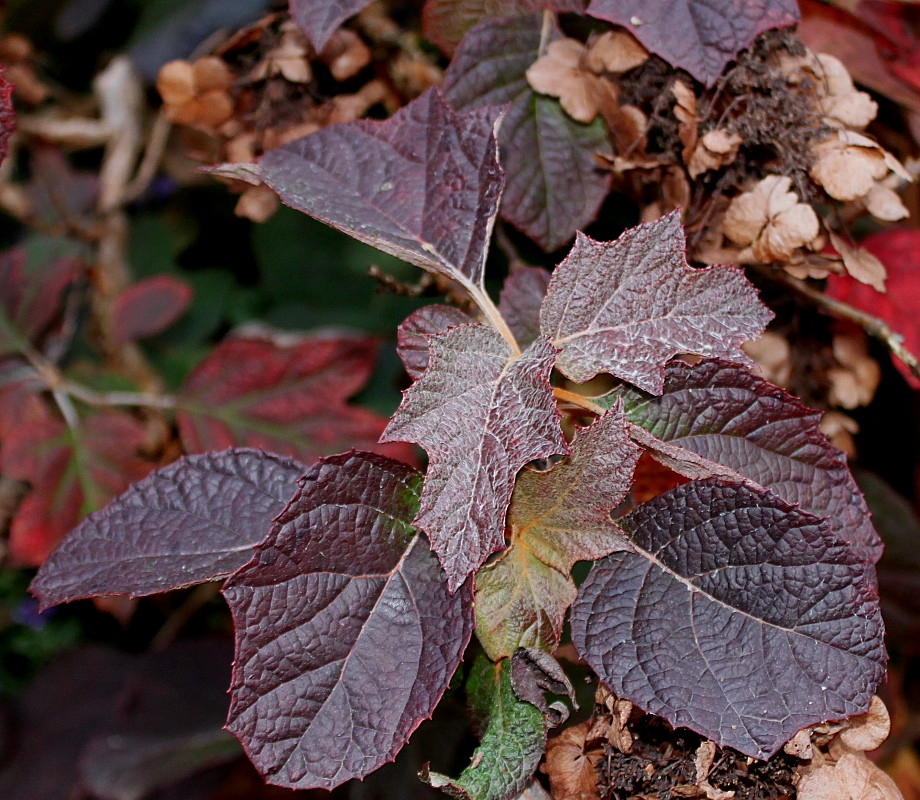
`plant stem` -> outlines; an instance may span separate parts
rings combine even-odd
[[[571,405],[573,405],[600,416],[606,413],[606,409],[587,398],[559,387],[553,387],[553,394],[555,398]]]
[[[489,322],[502,336],[510,346],[515,357],[520,356],[521,350],[507,323],[484,289],[471,283],[465,285],[471,297],[483,313]]]
[[[903,336],[895,331],[881,319],[841,301],[831,297],[816,289],[804,281],[785,274],[770,272],[769,276],[793,289],[819,306],[844,319],[850,320],[860,326],[868,334],[882,341],[895,356],[906,365],[915,377],[920,378],[920,359],[903,344]]]
[[[118,391],[108,392],[100,392],[70,381],[64,381],[60,386],[67,394],[89,405],[98,406],[131,406],[162,409],[170,409],[176,407],[176,400],[174,396],[139,392]]]

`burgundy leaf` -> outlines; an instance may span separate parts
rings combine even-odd
[[[736,365],[709,358],[692,367],[678,361],[667,365],[663,396],[655,398],[633,390],[622,391],[628,418],[650,431],[655,437],[685,452],[696,454],[711,463],[688,468],[680,461],[680,451],[667,460],[668,467],[694,478],[713,475],[706,466],[725,465],[817,517],[827,517],[831,530],[854,547],[866,559],[876,563],[882,552],[882,544],[870,520],[869,510],[848,468],[846,455],[830,444],[818,425],[823,412],[810,409],[782,389]]]
[[[29,147],[30,180],[28,186],[29,201],[36,218],[49,227],[57,225],[91,225],[99,195],[99,176],[97,172],[77,169],[73,167],[62,149],[47,143],[37,142]]]
[[[415,380],[422,374],[427,366],[429,358],[428,338],[431,334],[443,332],[452,327],[474,321],[471,317],[459,309],[451,306],[436,304],[423,307],[414,312],[401,323],[397,330],[397,352],[408,374]]]
[[[380,446],[376,443],[387,421],[373,412],[346,404],[347,399],[363,387],[373,368],[376,345],[371,337],[336,333],[296,334],[276,334],[260,329],[229,337],[217,345],[189,375],[179,395],[177,419],[184,448],[191,453],[225,449],[238,446],[260,448],[309,463],[317,457],[353,447],[363,447],[412,462],[413,455],[409,447]]]
[[[363,777],[393,757],[422,720],[430,716],[460,660],[473,628],[469,585],[451,595],[443,572],[425,540],[412,526],[421,476],[409,467],[372,454],[352,452],[321,460],[301,479],[301,486],[249,563],[227,581],[224,592],[233,613],[237,638],[228,728],[239,738],[251,760],[271,783],[296,788],[333,787],[353,777]]]
[[[547,270],[539,267],[522,267],[510,272],[500,293],[499,311],[507,322],[519,345],[524,346],[528,345],[540,335],[540,308],[548,287],[551,275]]]
[[[289,9],[292,18],[305,34],[317,53],[323,49],[332,35],[347,19],[361,11],[373,1],[371,0],[289,0]]]
[[[29,589],[47,606],[100,594],[124,594],[136,597],[225,577],[251,560],[253,548],[267,536],[273,519],[292,496],[304,467],[296,462],[256,450],[241,449],[186,457],[154,472],[81,522],[45,561]]]
[[[773,315],[758,299],[756,291],[740,271],[730,267],[690,268],[685,260],[685,240],[678,210],[654,221],[627,231],[614,242],[598,242],[580,233],[574,248],[553,274],[541,313],[542,331],[562,350],[555,366],[573,381],[584,382],[600,372],[609,372],[657,395],[662,391],[665,361],[682,352],[719,356],[749,364],[739,344],[758,335]]]
[[[72,430],[52,412],[43,399],[24,384],[13,384],[0,390],[0,472],[5,477],[25,482],[29,487],[12,520],[9,532],[9,557],[16,564],[38,566],[84,514],[97,508],[149,472],[154,465],[139,454],[147,437],[145,426],[129,414],[112,410],[98,411],[81,420],[78,428]]]
[[[268,151],[261,160],[262,179],[288,204],[366,243],[420,267],[446,276],[468,287],[481,285],[488,241],[497,211],[503,183],[494,131],[502,109],[489,107],[458,115],[444,101],[436,89],[431,89],[383,122],[365,120],[333,125],[286,145]]]
[[[19,351],[24,343],[36,344],[41,337],[49,331],[60,312],[62,294],[79,278],[81,271],[80,262],[69,256],[62,256],[49,262],[42,261],[40,265],[27,264],[25,253],[20,249],[13,249],[0,254],[0,357]]]
[[[827,529],[821,520],[784,502],[770,492],[713,480],[687,483],[644,504],[619,523],[631,536],[636,552],[618,552],[597,563],[582,586],[572,612],[572,636],[575,647],[612,691],[650,712],[756,758],[768,758],[801,727],[863,712],[885,672],[883,629],[871,566]]]
[[[713,84],[727,64],[731,61],[761,33],[772,28],[794,25],[801,19],[796,0],[591,0],[588,9],[590,15],[624,27],[648,49],[675,67],[685,69],[698,80],[708,85]]]
[[[481,21],[491,17],[506,17],[531,14],[542,9],[546,9],[558,12],[575,12],[580,13],[585,10],[586,0],[426,0],[422,10],[422,27],[424,36],[436,44],[447,54],[451,54],[468,29]]]
[[[572,239],[575,231],[593,220],[609,187],[610,172],[598,169],[593,154],[611,149],[601,120],[585,125],[576,121],[564,112],[556,99],[533,92],[527,80],[526,71],[539,57],[543,15],[484,21],[467,34],[445,75],[444,94],[459,111],[490,105],[511,104],[498,132],[502,166],[506,172],[506,186],[501,209],[502,216],[550,251]],[[562,36],[556,26],[552,25],[551,40]]]
[[[12,96],[13,86],[6,78],[4,72],[0,69],[0,163],[4,160],[7,154],[9,138],[15,130],[15,114],[12,103]]]
[[[127,287],[116,297],[112,311],[112,324],[114,336],[118,345],[155,335],[166,329],[182,316],[192,298],[192,290],[189,283],[168,275],[156,275],[139,281]]]
[[[405,392],[403,401],[384,433],[381,440],[415,442],[427,450],[430,459],[418,515],[413,522],[425,530],[446,571],[452,591],[493,552],[504,547],[504,520],[517,472],[530,460],[568,451],[559,423],[559,416],[548,380],[556,350],[542,337],[517,358],[494,328],[472,322],[429,337],[430,362],[422,377]]]

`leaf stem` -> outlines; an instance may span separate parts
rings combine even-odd
[[[482,287],[470,283],[465,285],[471,297],[490,323],[502,336],[510,346],[515,357],[520,356],[521,350],[514,336],[507,323],[491,299]]]
[[[825,294],[804,281],[788,275],[770,272],[768,276],[785,284],[820,307],[844,319],[854,322],[870,335],[882,341],[895,356],[906,365],[915,377],[920,378],[920,359],[904,345],[902,336],[881,319]]]
[[[132,406],[162,409],[170,409],[176,407],[176,400],[174,396],[139,392],[120,391],[100,392],[70,381],[64,381],[60,386],[67,394],[89,405],[98,406]]]
[[[553,387],[553,394],[555,398],[600,416],[606,413],[607,409],[576,393],[557,387]]]

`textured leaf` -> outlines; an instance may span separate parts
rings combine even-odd
[[[534,93],[527,81],[525,71],[538,59],[543,15],[484,21],[468,33],[445,74],[444,93],[453,106],[461,111],[489,105],[511,104],[498,132],[502,166],[506,172],[506,185],[501,208],[503,217],[526,233],[547,250],[556,249],[571,239],[575,231],[593,220],[609,187],[610,172],[598,169],[593,154],[611,148],[600,119],[588,125],[577,122],[564,112],[556,99]],[[559,30],[553,26],[552,39],[560,38]]]
[[[30,487],[18,508],[10,526],[9,556],[14,563],[33,566],[41,564],[55,545],[73,528],[84,514],[97,508],[147,474],[154,465],[138,455],[146,439],[145,427],[129,414],[114,410],[98,411],[81,420],[79,427],[72,430],[53,414],[41,397],[24,384],[13,384],[0,390],[0,475],[26,482]]]
[[[560,12],[584,12],[586,0],[426,0],[422,13],[423,34],[448,54],[452,54],[455,46],[460,42],[467,30],[482,20],[492,17],[504,17],[528,14],[544,9]]]
[[[511,686],[509,659],[494,663],[480,655],[474,663],[467,684],[467,694],[470,699],[474,716],[484,730],[481,743],[475,752],[470,766],[456,780],[437,773],[422,773],[423,779],[452,797],[464,800],[509,800],[518,796],[528,784],[543,753],[546,739],[546,726],[541,712],[534,705],[518,699]]]
[[[182,316],[192,298],[192,289],[188,283],[169,275],[156,275],[136,282],[121,292],[115,300],[112,312],[112,324],[114,337],[119,344],[152,336],[164,331]]]
[[[883,631],[871,567],[813,516],[792,507],[769,492],[717,481],[689,482],[646,503],[619,523],[631,536],[636,552],[618,552],[597,563],[581,588],[571,617],[573,644],[613,692],[648,711],[756,758],[767,758],[802,726],[864,712],[885,671]]]
[[[724,68],[742,50],[749,46],[759,34],[772,28],[794,25],[800,18],[796,0],[650,0],[591,0],[588,9],[590,15],[624,27],[648,49],[675,67],[683,69],[708,86],[714,83]]]
[[[522,267],[511,272],[507,278],[500,294],[499,310],[506,321],[520,346],[527,346],[538,337],[540,332],[540,324],[539,320],[540,308],[550,281],[550,273],[540,267]]]
[[[542,331],[562,350],[555,366],[568,377],[581,383],[604,371],[630,381],[642,389],[657,394],[663,390],[663,364],[678,353],[699,353],[749,363],[739,344],[760,334],[773,314],[759,302],[756,291],[740,271],[730,267],[690,268],[685,261],[685,240],[678,210],[654,221],[627,231],[617,241],[600,243],[580,233],[571,252],[553,273],[541,314]]]
[[[678,361],[668,364],[663,395],[655,398],[631,389],[622,391],[628,418],[649,430],[655,437],[719,465],[724,465],[772,491],[790,503],[819,517],[829,517],[828,523],[833,532],[852,545],[866,559],[876,563],[883,552],[881,542],[870,521],[869,510],[848,468],[846,455],[831,445],[819,427],[821,412],[810,409],[789,394],[743,368],[719,360],[707,359],[692,367]],[[683,468],[679,460],[667,460],[670,467],[691,477],[707,477],[715,473]]]
[[[304,467],[296,462],[259,451],[242,449],[186,457],[151,474],[81,522],[43,564],[30,588],[45,606],[101,594],[145,595],[224,577],[249,562],[254,547],[267,536],[273,519],[292,496]]]
[[[357,335],[316,333],[309,335],[244,332],[221,341],[189,375],[179,395],[177,419],[184,448],[191,453],[225,449],[237,446],[260,448],[311,463],[316,457],[359,446],[411,462],[413,455],[408,447],[379,446],[376,441],[386,425],[383,418],[365,409],[348,405],[345,400],[363,387],[374,365],[375,340]]]
[[[512,655],[519,646],[553,651],[559,642],[565,613],[575,598],[575,584],[568,575],[576,561],[596,559],[629,545],[609,515],[628,493],[640,449],[631,443],[621,409],[610,410],[587,428],[579,429],[571,445],[571,455],[545,473],[524,470],[517,479],[508,516],[512,545],[494,561],[481,569],[476,576],[476,608],[477,636],[492,660]]]
[[[80,265],[77,260],[66,256],[42,263],[39,267],[27,265],[25,254],[21,249],[13,249],[0,254],[0,357],[19,351],[24,343],[34,343],[47,333],[60,312],[63,292],[80,276]]]
[[[447,276],[468,287],[481,285],[488,242],[496,215],[503,184],[494,131],[502,109],[489,107],[458,115],[446,104],[437,90],[433,88],[384,121],[363,120],[333,125],[286,145],[268,151],[261,160],[262,177],[283,202],[381,250],[430,271]]]
[[[916,312],[920,305],[920,267],[917,262],[917,254],[920,249],[920,230],[912,228],[885,230],[866,237],[860,244],[882,261],[888,273],[886,294],[880,293],[848,275],[829,275],[827,293],[832,297],[850,304],[884,320],[901,336],[907,349],[914,354],[920,353],[920,322]],[[907,381],[916,389],[920,389],[920,379],[913,375],[908,367],[895,358],[894,362]]]
[[[290,0],[289,9],[292,18],[305,34],[317,53],[322,50],[332,35],[348,18],[355,15],[369,5],[372,0]]]
[[[270,783],[297,788],[331,788],[353,777],[363,777],[394,757],[418,724],[430,715],[460,660],[473,628],[469,586],[451,596],[443,573],[426,542],[410,524],[417,507],[418,473],[405,465],[372,454],[352,452],[321,460],[301,479],[301,486],[249,563],[228,580],[223,590],[233,613],[237,638],[228,729],[239,738],[251,760]]]
[[[421,376],[427,366],[429,358],[428,338],[431,334],[444,332],[450,327],[468,323],[473,321],[471,317],[459,309],[451,306],[437,304],[426,306],[414,312],[401,323],[397,330],[397,352],[408,373],[414,380]]]
[[[545,338],[538,339],[518,359],[494,328],[473,322],[430,337],[430,362],[424,374],[404,395],[403,401],[384,433],[381,441],[405,441],[420,444],[429,454],[429,464],[421,500],[421,509],[414,522],[428,533],[431,543],[446,571],[452,591],[493,552],[504,547],[504,520],[517,472],[530,460],[568,451],[559,424],[559,416],[548,380],[555,352]]]

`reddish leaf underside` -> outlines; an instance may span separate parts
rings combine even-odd
[[[472,322],[429,337],[430,361],[423,375],[404,394],[403,401],[385,431],[381,440],[415,442],[428,451],[429,463],[416,524],[425,530],[447,573],[451,589],[455,589],[495,551],[504,547],[504,520],[517,472],[529,461],[568,451],[559,423],[559,416],[548,380],[556,351],[542,336],[517,358],[494,328]]]
[[[13,86],[6,78],[4,72],[0,69],[0,163],[4,160],[7,154],[9,138],[15,130],[15,115],[12,103],[12,94]]]
[[[681,353],[719,356],[744,363],[750,363],[739,344],[758,335],[773,315],[759,300],[756,291],[739,270],[730,267],[690,268],[685,259],[685,240],[678,210],[654,221],[627,231],[614,242],[598,242],[580,233],[571,252],[553,273],[541,312],[541,329],[561,351],[555,366],[572,380],[583,382],[602,372],[612,373],[655,395],[663,391],[664,363]]]
[[[238,446],[260,448],[309,463],[318,457],[357,446],[373,450],[410,462],[414,458],[410,448],[376,443],[387,421],[368,410],[346,404],[347,399],[363,387],[373,367],[376,345],[373,338],[346,334],[272,334],[251,332],[233,336],[219,343],[189,375],[177,399],[177,419],[184,448],[190,453],[225,449]]]
[[[121,292],[116,299],[112,311],[112,322],[113,334],[119,344],[153,336],[165,330],[181,317],[192,298],[192,290],[189,283],[168,275],[156,275],[136,282]]]
[[[514,270],[508,275],[500,294],[499,310],[506,321],[520,346],[527,346],[540,335],[540,308],[547,291],[551,276],[547,270],[539,267],[521,267]]]
[[[649,501],[619,523],[630,535],[636,551],[616,553],[597,563],[581,588],[572,612],[572,640],[579,652],[615,694],[630,700],[646,710],[756,758],[768,758],[802,726],[864,712],[885,671],[883,628],[870,567],[817,518],[785,503],[770,492],[717,481],[687,483]]]
[[[473,629],[470,585],[451,595],[443,572],[425,540],[410,523],[417,509],[419,474],[406,466],[372,454],[352,452],[321,460],[306,473],[297,492],[249,563],[228,580],[224,589],[236,626],[236,650],[228,728],[239,738],[253,763],[271,783],[294,788],[331,788],[351,778],[363,777],[394,757],[418,724],[432,713],[459,661]]]
[[[869,510],[848,468],[846,455],[829,443],[819,426],[822,413],[808,408],[788,393],[739,366],[710,358],[692,367],[680,362],[669,363],[662,397],[649,397],[632,389],[622,392],[628,417],[661,440],[736,471],[809,513],[828,518],[827,524],[834,533],[852,545],[865,558],[875,564],[882,554],[882,543],[870,520]],[[703,477],[706,473],[684,469],[678,460],[668,459],[668,465],[690,477]]]
[[[624,27],[650,51],[660,56],[671,65],[685,70],[702,83],[712,85],[726,66],[761,33],[769,29],[794,25],[800,17],[796,0],[591,0],[587,12],[592,16]]]
[[[397,352],[409,376],[414,380],[420,377],[427,366],[429,358],[428,336],[445,331],[449,328],[474,321],[470,316],[456,307],[438,304],[423,307],[414,312],[401,323],[397,330]]]
[[[472,286],[481,284],[487,247],[504,182],[498,163],[494,130],[502,110],[493,106],[458,115],[445,103],[437,89],[430,89],[385,121],[362,120],[332,125],[294,142],[268,151],[260,161],[263,180],[279,195],[283,202],[364,242],[415,265]]]
[[[347,19],[361,11],[373,1],[371,0],[289,0],[289,10],[292,18],[305,34],[317,53],[322,50],[332,35]]]
[[[609,152],[610,144],[600,119],[588,125],[573,121],[556,99],[533,92],[527,80],[526,71],[539,57],[543,19],[538,15],[485,21],[468,32],[445,74],[444,95],[459,111],[511,103],[498,131],[501,163],[507,174],[501,209],[502,216],[550,251],[571,240],[576,231],[593,220],[610,186],[610,172],[599,169],[593,156],[598,152]],[[552,40],[562,36],[555,24],[550,30]]]
[[[299,463],[256,450],[240,449],[186,457],[145,477],[103,508],[84,519],[42,565],[30,588],[44,606],[102,594],[124,594],[136,597],[225,577],[248,562],[255,546],[267,536],[273,518],[284,508],[305,468]]]
[[[914,354],[920,354],[920,322],[917,311],[920,306],[920,266],[916,257],[920,250],[920,230],[907,228],[873,233],[860,243],[883,262],[888,273],[886,294],[881,293],[847,275],[829,275],[826,292],[832,297],[850,304],[884,320],[901,336],[907,349]],[[912,387],[920,389],[920,381],[901,360],[895,359],[895,364]]]

